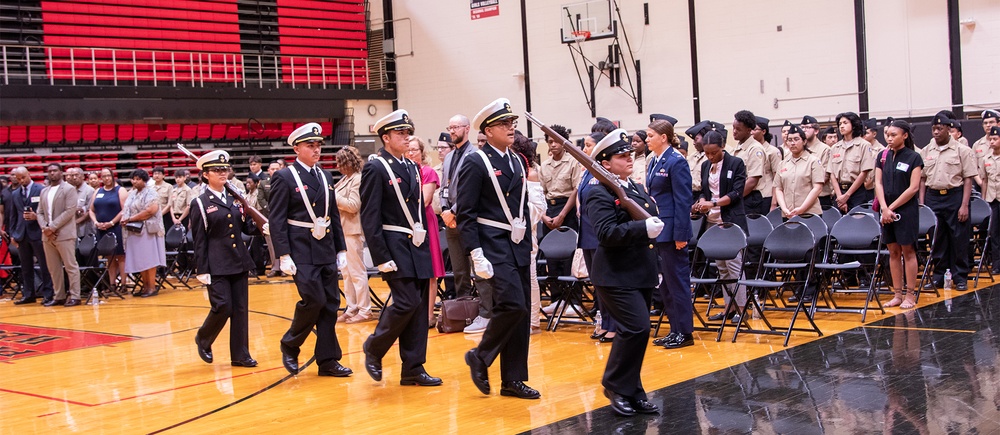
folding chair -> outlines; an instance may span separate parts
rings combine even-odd
[[[91,279],[95,272],[100,271],[100,263],[98,258],[96,246],[97,244],[96,234],[92,233],[79,238],[77,245],[77,257],[79,268],[81,284],[81,288],[92,288],[99,282]]]
[[[808,227],[814,236],[815,256],[817,262],[821,262],[826,260],[826,256],[828,252],[829,232],[829,228],[820,215],[806,214],[795,216],[789,219],[789,221],[796,222],[802,222]],[[820,275],[815,277],[813,283],[818,286],[824,277]]]
[[[834,207],[824,206],[823,210],[821,215],[828,228],[832,229],[836,222],[840,220],[843,216],[839,209]]]
[[[970,254],[973,260],[971,264],[975,265],[975,272],[974,285],[978,286],[979,278],[983,271],[983,267],[984,261],[987,265],[991,259],[988,253],[989,233],[992,224],[991,220],[992,210],[987,202],[980,198],[975,198],[970,201],[969,219],[972,223],[973,228],[970,246]],[[990,267],[986,267],[986,273],[991,282],[995,282]],[[978,261],[975,260],[978,253]]]
[[[100,285],[106,275],[109,279],[108,286],[108,291],[124,300],[123,289],[127,283],[115,283],[116,277],[108,275],[108,264],[116,260],[117,256],[116,251],[119,243],[116,236],[113,232],[107,232],[97,243],[96,248],[97,254],[103,266],[100,273],[93,286],[90,298],[87,303],[95,305],[103,303],[100,298],[108,298],[107,294],[100,293]]]
[[[573,276],[550,276],[544,277],[544,279],[548,285],[554,285],[561,289],[562,298],[561,302],[547,326],[547,330],[554,332],[562,321],[568,307],[580,320],[567,320],[566,323],[577,324],[593,324],[593,319],[583,306],[587,299],[584,289],[589,279],[580,279]],[[561,227],[545,235],[538,246],[539,253],[543,253],[547,260],[557,262],[571,261],[575,253],[578,240],[578,233],[573,229],[566,227]],[[541,284],[543,277],[537,277]]]
[[[747,238],[748,248],[762,248],[767,237],[772,232],[774,227],[770,220],[761,215],[752,214],[747,216],[748,231]],[[754,258],[749,258],[745,255],[743,271],[751,271],[753,276],[757,276],[760,270],[760,257]]]
[[[792,285],[801,286],[805,289],[811,281],[816,252],[816,238],[805,223],[789,221],[774,229],[764,242],[761,271],[755,279],[737,281],[737,285],[746,285],[748,294],[748,302],[740,314],[741,319],[745,319],[750,308],[756,310],[767,329],[751,329],[747,322],[741,321],[737,326],[732,340],[734,343],[741,331],[759,334],[781,335],[785,337],[784,346],[787,346],[792,331],[808,331],[823,335],[813,319],[813,315],[809,309],[804,310],[804,298],[799,298],[796,306],[792,311],[791,319],[787,327],[780,330],[771,323],[766,317],[764,308],[753,295],[760,292],[769,292],[769,289],[778,289]],[[812,328],[795,328],[795,323],[800,312],[805,315]],[[768,270],[780,271],[782,281],[763,279]],[[805,272],[805,278],[801,282],[791,281],[792,271],[801,270]]]
[[[817,312],[849,312],[862,314],[861,322],[865,322],[869,304],[874,300],[880,312],[885,313],[877,296],[876,283],[881,271],[881,226],[872,216],[861,212],[854,212],[839,220],[832,229],[830,238],[831,254],[830,260],[815,264],[815,269],[829,272],[828,282],[832,283],[836,279],[845,271],[868,267],[872,278],[867,288],[859,287],[852,290],[845,285],[843,290],[835,290],[832,285],[825,285],[818,294],[827,302],[825,308],[814,305]],[[863,306],[845,306],[836,304],[835,293],[866,293],[866,298]],[[839,261],[841,256],[850,256],[855,258],[874,254],[874,263],[864,264],[858,261]]]
[[[702,230],[707,219],[702,215],[698,215],[691,218],[692,234],[688,242],[690,269],[693,275],[699,270],[698,275],[704,278],[710,265],[714,267],[714,263],[706,261],[704,267],[697,267],[698,261],[698,252],[697,247]],[[665,310],[661,310],[655,325],[653,337],[657,337],[664,318],[666,314]],[[699,287],[692,281],[692,297],[695,298],[695,289]],[[705,294],[709,299],[709,306],[711,306],[711,293]],[[696,314],[698,309],[694,309]],[[702,320],[702,324],[706,323]]]
[[[22,293],[21,278],[21,271],[20,258],[18,252],[18,248],[11,243],[9,238],[5,238],[4,242],[7,247],[7,253],[6,258],[0,259],[0,270],[7,272],[7,276],[3,280],[0,286],[0,294],[4,294],[9,287],[12,293],[11,299],[14,299],[18,293]],[[6,264],[8,259],[10,264]]]
[[[918,291],[917,300],[919,300],[919,295],[930,290],[924,290],[924,285],[932,279],[933,271],[933,265],[931,253],[935,247],[938,224],[936,216],[932,209],[925,205],[920,205],[918,215],[918,232],[919,236],[916,246],[918,259],[922,256],[924,257],[923,268],[921,272],[921,277],[917,287]],[[936,297],[941,295],[936,287],[932,290]]]
[[[858,213],[858,212],[868,214],[878,219],[876,212],[872,208],[872,202],[866,202],[866,203],[856,206],[850,210],[847,214]]]
[[[382,275],[381,273],[374,264],[367,246],[365,246],[363,252],[363,261],[366,267],[368,278],[369,280],[374,277]],[[382,310],[389,302],[391,298],[391,294],[383,301],[374,290],[372,286],[368,285],[371,299],[373,306],[373,310]]]
[[[447,284],[450,280],[454,289],[454,274],[450,260],[450,255],[448,243],[446,236],[445,229],[441,228],[439,232],[439,240],[440,252],[437,254],[442,256],[445,267],[445,274],[436,280],[437,292],[438,296],[443,302],[446,298]]]
[[[780,208],[776,208],[767,213],[766,218],[772,223],[772,227],[776,227],[780,226],[783,222],[783,216]]]
[[[182,251],[187,237],[186,230],[183,226],[178,224],[173,226],[167,230],[164,239],[166,261],[167,265],[162,274],[158,275],[157,280],[157,285],[161,286],[165,284],[173,288],[179,287],[166,279],[171,275],[178,279],[179,284],[189,289],[193,288],[182,278],[184,271],[180,267],[180,261],[182,257]]]
[[[725,222],[708,228],[698,241],[697,248],[706,261],[713,263],[718,260],[733,260],[741,254],[745,254],[747,243],[747,236],[740,227],[733,223]],[[729,303],[724,306],[723,314],[735,309],[736,292],[730,289],[730,285],[735,284],[739,279],[722,279],[720,270],[720,276],[716,278],[691,278],[691,284],[705,286],[709,288],[710,301],[714,301],[720,287],[729,297]],[[718,324],[708,324],[697,308],[694,312],[702,326],[698,330],[713,331],[718,331],[716,341],[720,341],[726,324],[728,320],[724,319]],[[710,302],[705,314],[706,319],[708,317],[714,304]],[[742,264],[738,276],[742,276],[743,269]]]

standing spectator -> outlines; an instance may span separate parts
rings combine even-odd
[[[412,136],[409,140],[405,157],[417,164],[421,183],[421,188],[423,195],[425,217],[424,221],[427,225],[427,237],[433,271],[433,278],[428,281],[428,316],[429,326],[434,326],[435,320],[433,315],[436,296],[436,280],[444,276],[445,269],[439,237],[436,225],[437,217],[433,210],[431,203],[440,183],[436,172],[429,166],[425,164],[426,156],[424,143],[417,136]]]
[[[888,246],[890,272],[895,289],[893,298],[882,305],[886,307],[900,306],[903,310],[913,308],[919,291],[916,287],[918,267],[915,248],[915,244],[918,238],[919,216],[918,193],[922,176],[923,161],[915,149],[910,126],[906,121],[894,121],[886,130],[885,136],[889,149],[884,160],[880,158],[876,160],[876,195],[881,213],[880,219],[883,226],[883,241]]]
[[[269,234],[265,234],[265,241],[266,241],[270,257],[271,270],[265,275],[269,278],[283,275],[283,273],[278,266],[278,260]],[[276,161],[269,164],[268,169],[268,178],[261,181],[261,186],[264,196],[270,204],[270,198],[271,182],[275,172],[281,169],[281,165]]]
[[[438,165],[434,166],[433,168],[439,180],[443,180],[443,163],[450,152],[454,150],[454,144],[451,143],[449,134],[442,132],[439,136],[435,149],[438,154]],[[432,202],[432,206],[436,215],[440,215],[441,211],[440,196],[441,188],[435,190]],[[442,226],[439,219],[438,227]],[[451,292],[455,291],[452,287]]]
[[[846,112],[837,115],[836,120],[840,134],[843,139],[836,144],[831,152],[831,157],[827,168],[832,186],[835,199],[835,206],[844,212],[871,200],[864,187],[868,173],[874,169],[874,156],[871,150],[871,145],[861,137],[863,133],[863,125],[858,115],[852,112]]]
[[[244,183],[236,177],[235,171],[230,167],[229,173],[228,180],[236,189],[239,193],[244,194],[246,193],[246,187]]]
[[[248,175],[255,175],[259,180],[263,180],[269,177],[269,174],[263,171],[262,166],[262,159],[257,155],[251,155],[248,159],[249,171]]]
[[[87,173],[86,182],[89,185],[96,191],[102,184],[101,178],[99,172],[101,171],[93,171]]]
[[[89,206],[95,191],[89,184],[85,183],[83,172],[80,167],[73,167],[66,170],[65,175],[66,181],[76,189],[77,193],[77,208],[75,214],[75,223],[77,227],[77,237],[81,238],[95,233],[96,229],[93,222],[90,218],[88,212]]]
[[[61,164],[53,163],[47,167],[49,186],[42,190],[38,213],[38,223],[42,230],[42,238],[46,261],[53,284],[55,295],[53,300],[42,305],[48,306],[63,305],[68,307],[80,305],[80,273],[76,255],[77,230],[75,222],[75,217],[78,206],[78,195],[76,189],[64,180]],[[69,281],[69,293],[67,296],[67,284],[63,272],[64,268]]]
[[[196,197],[192,189],[187,185],[188,173],[187,169],[178,169],[174,174],[176,183],[171,192],[167,206],[164,212],[169,218],[169,221],[165,219],[171,226],[179,225],[186,226],[190,212],[191,201]]]
[[[168,211],[170,196],[174,186],[169,183],[165,180],[165,171],[163,167],[154,167],[151,174],[154,181],[151,187],[153,187],[157,196],[159,203],[159,211],[163,218],[163,227],[166,228],[173,226],[172,217]]]
[[[692,140],[694,145],[695,151],[685,157],[691,170],[693,197],[696,200],[702,196],[702,192],[705,187],[702,184],[702,164],[707,158],[704,151],[704,144],[703,140],[704,136],[707,132],[712,131],[711,122],[706,120],[698,123],[686,130],[685,134],[689,136]],[[638,167],[638,159],[636,159]],[[643,132],[644,137],[646,132]]]
[[[993,125],[986,136],[991,152],[979,161],[979,174],[982,181],[982,198],[989,203],[991,208],[990,227],[990,251],[987,255],[992,259],[991,272],[995,275],[1000,274],[1000,127]]]
[[[139,231],[129,230],[124,232],[124,247],[126,254],[125,273],[140,273],[144,290],[138,295],[143,298],[158,295],[159,288],[156,284],[156,275],[157,267],[166,267],[163,220],[160,215],[160,203],[158,193],[146,186],[150,176],[145,170],[137,169],[131,173],[132,188],[126,199],[122,214],[123,227],[132,222],[133,227],[141,225]]]
[[[356,147],[342,147],[336,156],[339,171],[343,176],[335,185],[336,201],[340,214],[340,221],[343,228],[346,247],[347,265],[342,271],[346,304],[345,312],[338,317],[338,321],[344,321],[348,323],[357,323],[374,319],[371,308],[367,271],[364,262],[364,239],[359,214],[361,207],[360,191],[362,160]]]
[[[249,206],[259,211],[262,215],[267,216],[267,201],[259,187],[260,180],[257,175],[250,173],[245,183],[247,190],[245,197]],[[267,258],[264,252],[263,239],[260,235],[256,234],[250,236],[248,248],[255,267],[251,272],[256,279],[265,274]]]
[[[525,136],[517,135],[511,149],[522,156],[526,162],[527,196],[531,228],[537,228],[545,213],[546,207],[543,190],[539,181],[537,173],[538,164],[535,145]],[[540,288],[537,278],[537,266],[538,238],[532,238],[532,246],[530,266],[530,278],[531,294],[529,311],[530,329],[530,334],[537,334],[541,332],[540,323]]]
[[[116,277],[122,286],[128,281],[124,266],[125,262],[124,241],[120,222],[128,193],[118,183],[110,169],[105,168],[100,171],[102,185],[97,189],[90,205],[90,218],[96,225],[98,242],[109,233],[113,235],[117,241],[117,245],[114,256],[108,259],[109,280],[112,288],[116,287]]]
[[[824,143],[832,148],[834,146],[839,142],[839,137],[837,133],[837,129],[833,127],[828,127],[824,129],[821,135]]]
[[[782,162],[776,178],[775,193],[777,203],[782,212],[783,217],[788,218],[805,214],[819,215],[823,212],[818,200],[825,177],[824,168],[817,157],[805,151],[804,142],[805,134],[800,127],[793,125],[788,133],[789,157]]]
[[[9,232],[14,244],[18,249],[21,262],[21,274],[22,298],[14,302],[15,305],[34,303],[37,301],[37,293],[41,293],[44,304],[52,301],[54,292],[50,273],[47,266],[43,245],[41,228],[37,220],[37,212],[41,199],[42,186],[32,181],[28,170],[23,167],[17,167],[12,171],[12,175],[17,178],[20,187],[19,191],[14,193],[12,201],[15,208],[11,218],[12,227]],[[40,289],[36,287],[39,283],[35,281],[35,263],[36,259],[39,266],[40,280]]]
[[[5,264],[11,264],[11,257],[9,254],[9,245],[11,241],[8,231],[13,228],[11,221],[14,213],[16,213],[13,203],[13,195],[19,188],[16,177],[12,177],[0,176],[0,180],[7,180],[0,191],[0,263]],[[0,272],[0,277],[7,278],[7,272]]]

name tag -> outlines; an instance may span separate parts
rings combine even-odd
[[[896,169],[899,171],[903,171],[904,172],[908,170],[909,169],[909,165],[905,163],[901,162],[900,162],[896,165]]]
[[[96,199],[97,198],[99,199],[104,197],[105,195],[104,193],[100,193],[96,195]]]
[[[212,213],[218,211],[218,207],[214,205],[211,206],[210,206],[206,209],[206,213]]]
[[[733,174],[733,172],[734,171],[730,170],[728,171],[727,172],[727,178],[732,178]]]
[[[31,197],[30,202],[35,203],[39,203],[40,201],[40,197]]]

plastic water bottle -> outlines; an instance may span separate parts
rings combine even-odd
[[[950,269],[947,269],[944,276],[944,288],[950,291],[953,287],[953,278]]]
[[[594,330],[594,334],[597,334],[602,328],[602,318],[600,310],[598,310],[595,315],[594,318],[594,324],[595,328]]]

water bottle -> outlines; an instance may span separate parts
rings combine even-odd
[[[953,287],[953,281],[952,274],[950,270],[951,269],[947,269],[944,276],[944,288],[950,291]]]
[[[594,325],[595,327],[594,332],[595,336],[601,329],[602,331],[602,318],[600,310],[598,310],[595,315],[594,318]]]

